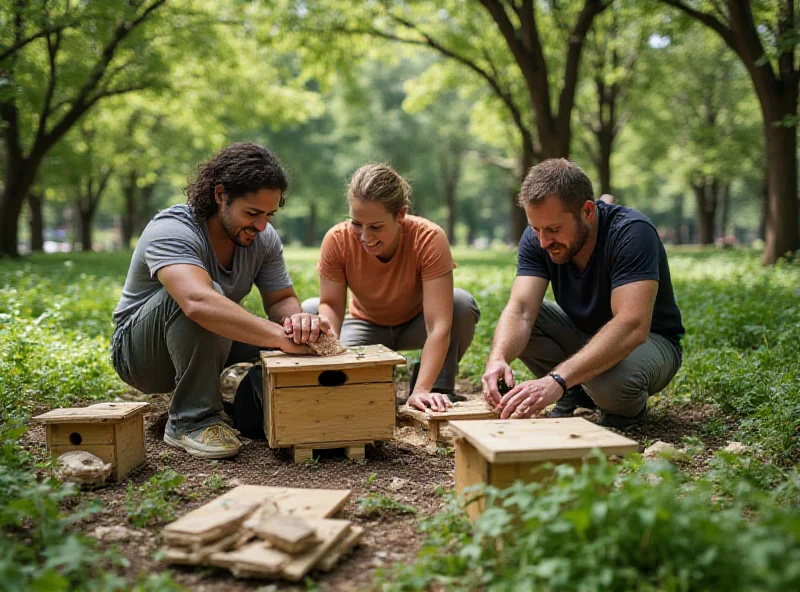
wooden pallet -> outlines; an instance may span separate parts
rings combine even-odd
[[[488,409],[482,401],[472,400],[454,403],[452,408],[444,412],[422,411],[412,408],[407,405],[402,406],[399,410],[400,414],[413,420],[427,429],[428,442],[427,447],[430,452],[436,451],[441,434],[441,428],[450,421],[457,420],[475,420],[496,419],[498,414]]]
[[[374,441],[356,441],[352,442],[313,443],[309,444],[300,444],[292,446],[292,454],[295,463],[300,463],[313,459],[313,450],[337,449],[341,448],[345,450],[345,454],[349,460],[360,460],[365,458],[365,445],[374,443]]]

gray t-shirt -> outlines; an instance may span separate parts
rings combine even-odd
[[[254,284],[262,291],[274,291],[284,289],[292,285],[282,254],[282,244],[277,233],[270,224],[260,233],[249,247],[236,246],[231,269],[226,269],[218,262],[208,236],[206,221],[197,221],[188,205],[176,205],[159,212],[145,228],[135,248],[120,300],[113,314],[113,319],[118,329],[124,326],[139,308],[152,296],[163,287],[156,275],[161,268],[176,264],[188,264],[200,267],[220,286],[224,295],[238,304],[249,292]]]

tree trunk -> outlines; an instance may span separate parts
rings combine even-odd
[[[676,197],[675,208],[674,244],[679,245],[684,244],[683,229],[684,201],[685,197],[682,193]]]
[[[90,209],[89,211],[80,210],[80,225],[81,247],[83,252],[92,252],[92,236],[94,211]]]
[[[511,192],[510,199],[510,215],[509,242],[513,244],[518,244],[528,224],[527,218],[524,209],[519,206],[518,201],[519,190]],[[521,173],[520,187],[529,171],[535,165],[534,148],[529,142],[523,141],[522,152],[520,161]]]
[[[137,186],[136,182],[137,176],[137,171],[130,171],[123,187],[124,207],[121,224],[121,236],[123,249],[129,249],[133,238],[134,230],[137,225]]]
[[[303,246],[314,246],[316,239],[316,229],[318,210],[317,202],[311,202],[308,216],[305,227],[305,232],[303,242]]]
[[[728,229],[730,213],[730,183],[723,183],[720,189],[720,202],[721,210],[719,232],[723,239],[728,235]]]
[[[769,191],[767,177],[768,179],[767,171],[765,170],[761,193],[760,197],[761,201],[759,233],[759,237],[761,240],[765,240],[766,234],[766,224],[769,206]]]
[[[607,194],[613,195],[611,180],[611,172],[610,163],[613,147],[614,136],[612,130],[608,129],[603,129],[597,136],[599,147],[599,154],[597,166],[600,179],[600,195]]]
[[[765,127],[768,195],[767,200],[765,246],[763,257],[764,264],[773,264],[782,256],[798,248],[798,216],[797,193],[798,186],[797,165],[797,129],[793,127],[777,127],[768,122]]]
[[[19,257],[18,244],[18,223],[29,192],[34,182],[36,173],[41,157],[32,156],[26,159],[20,158],[16,159],[7,154],[5,185],[0,204],[0,255]]]
[[[444,194],[444,201],[447,212],[446,234],[451,245],[455,244],[456,206],[456,198],[457,188],[460,176],[461,169],[462,147],[455,145],[450,145],[446,154],[442,155],[440,162]]]
[[[30,244],[31,252],[42,252],[44,249],[44,223],[42,211],[42,200],[41,195],[31,192],[28,193],[28,203],[30,215],[29,222],[30,236]]]
[[[698,244],[714,244],[714,227],[716,208],[716,196],[717,180],[707,178],[698,183],[692,183],[696,199],[696,221],[697,231],[696,235]]]

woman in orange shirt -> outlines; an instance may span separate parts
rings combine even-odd
[[[475,300],[467,291],[453,287],[453,270],[455,266],[444,231],[430,220],[408,214],[410,188],[407,182],[388,165],[368,164],[356,171],[348,186],[349,220],[331,228],[323,240],[318,268],[320,275],[320,298],[304,301],[303,309],[328,318],[343,344],[350,346],[382,344],[394,350],[422,349],[418,373],[413,376],[408,404],[419,409],[445,410],[455,396],[455,382],[458,363],[471,343],[480,314]],[[350,289],[349,316],[344,318],[348,287]]]

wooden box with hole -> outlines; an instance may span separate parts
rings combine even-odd
[[[264,387],[264,418],[265,434],[271,448],[292,447],[295,463],[311,459],[314,449],[345,448],[349,458],[364,458],[364,445],[393,438],[395,423],[395,399],[394,366],[406,363],[405,357],[381,345],[350,347],[346,353],[327,357],[294,356],[278,352],[261,352]]]
[[[119,482],[136,467],[145,461],[145,447],[143,414],[149,409],[149,404],[142,402],[115,402],[113,403],[101,403],[82,408],[64,408],[56,409],[33,418],[34,422],[44,425],[46,429],[46,443],[48,452],[55,457],[72,450],[81,450],[93,454],[112,465],[111,480]]]
[[[548,463],[567,464],[580,468],[583,460],[592,450],[597,449],[605,455],[623,455],[638,451],[638,443],[630,439],[581,418],[561,418],[555,419],[450,421],[450,428],[456,436],[455,459],[456,491],[465,497],[467,514],[474,520],[483,512],[485,505],[477,488],[465,494],[465,489],[481,484],[490,485],[502,490],[517,481],[530,482],[541,480],[551,473],[543,465]]]

